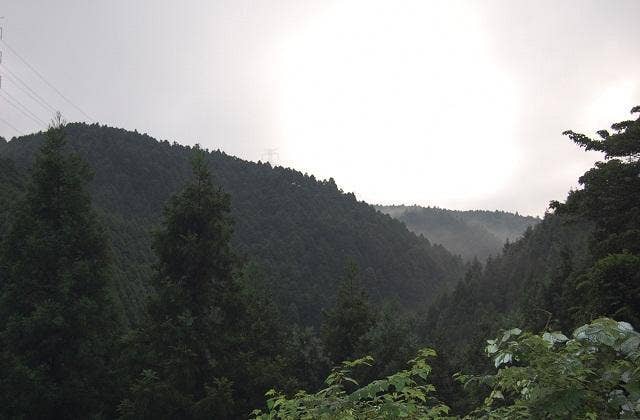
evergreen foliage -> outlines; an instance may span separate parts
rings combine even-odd
[[[371,380],[389,375],[404,368],[407,360],[411,358],[420,347],[422,343],[416,331],[415,316],[405,314],[396,304],[388,303],[375,313],[375,322],[371,327],[359,340],[358,355],[371,355],[375,361],[369,369],[360,372],[362,380]]]
[[[229,196],[213,184],[202,150],[195,148],[192,180],[168,202],[162,226],[155,234],[154,249],[158,258],[154,280],[155,293],[149,302],[148,319],[129,341],[132,348],[128,364],[141,373],[132,380],[129,395],[120,405],[119,410],[122,418],[245,418],[264,392],[278,382],[290,388],[312,383],[317,376],[294,370],[324,363],[321,355],[314,353],[296,331],[289,332],[282,327],[281,317],[272,301],[258,293],[256,266],[250,264],[244,265],[234,254],[231,248],[232,227]],[[306,357],[300,366],[299,355],[305,353]]]
[[[396,298],[407,310],[420,307],[463,276],[463,263],[446,250],[412,234],[399,222],[377,212],[374,208],[339,190],[333,180],[318,180],[314,177],[291,169],[244,161],[219,151],[206,152],[205,160],[217,182],[231,197],[231,215],[235,222],[232,244],[237,253],[259,266],[266,284],[287,320],[305,325],[320,326],[323,310],[332,306],[343,271],[345,258],[352,258],[361,270],[363,286],[369,291],[373,304]],[[151,233],[158,225],[166,201],[184,186],[190,176],[190,148],[165,141],[157,141],[146,135],[98,125],[68,124],[67,129],[69,147],[89,162],[95,173],[92,191],[94,204],[104,220],[113,248],[114,265],[111,286],[119,310],[129,325],[135,325],[143,320],[148,295],[153,292],[152,283],[154,258]],[[39,134],[14,139],[0,146],[0,158],[12,160],[19,174],[29,165],[37,148],[44,139]],[[8,181],[0,178],[0,185]]]
[[[11,211],[20,196],[20,191],[24,189],[22,178],[16,169],[15,166],[11,160],[0,158],[0,188],[0,235],[4,236],[8,230]]]
[[[580,178],[581,189],[570,192],[565,203],[551,202],[552,213],[523,232],[520,239],[503,245],[500,255],[463,262],[443,248],[409,232],[402,224],[338,189],[332,179],[324,182],[291,170],[162,142],[122,130],[77,124],[0,144],[0,345],[0,417],[247,418],[269,390],[266,411],[253,411],[254,418],[439,418],[456,414],[470,418],[637,418],[640,400],[640,337],[627,322],[640,323],[640,138],[640,119],[615,124],[597,140],[571,132],[566,133],[582,148],[604,152],[604,159]],[[455,223],[484,229],[497,237],[529,222],[519,216],[478,211],[456,213]],[[97,173],[89,194],[90,170],[70,149],[87,158]],[[480,352],[486,338],[512,325],[486,346],[487,358]],[[570,339],[560,332],[581,324]],[[436,353],[423,347],[436,348],[443,357],[426,361]],[[407,369],[403,362],[418,351]],[[353,260],[341,276],[344,260]],[[193,156],[190,177],[187,155]],[[111,304],[107,290],[117,298]],[[124,322],[116,324],[116,311]]]
[[[0,411],[3,417],[56,418],[78,418],[93,415],[106,415],[113,409],[115,381],[110,372],[116,322],[112,314],[106,288],[109,277],[109,252],[106,237],[91,207],[91,199],[86,186],[92,175],[87,165],[78,156],[66,154],[64,127],[60,119],[46,133],[46,139],[35,160],[24,198],[16,207],[0,252],[0,270],[2,274],[0,297],[0,364],[2,371]]]
[[[637,261],[640,256],[640,107],[634,107],[631,112],[639,114],[637,119],[618,122],[610,127],[616,132],[612,135],[606,130],[599,130],[600,140],[594,140],[572,131],[565,132],[574,142],[585,149],[603,152],[605,161],[599,162],[579,179],[582,189],[570,192],[565,205],[554,201],[551,205],[557,213],[576,218],[586,219],[594,225],[594,234],[590,241],[590,247],[595,260],[592,268],[578,278],[575,283],[581,303],[573,316],[579,320],[586,320],[595,315],[622,316],[635,323],[640,317],[640,307],[638,301],[640,266]]]
[[[125,400],[120,411],[127,417],[137,418],[151,414],[165,418],[195,418],[202,407],[220,416],[229,416],[232,411],[231,382],[221,374],[219,356],[231,351],[230,330],[238,317],[233,302],[226,301],[237,293],[232,272],[232,259],[229,243],[231,235],[229,216],[229,197],[213,186],[202,152],[196,151],[193,163],[193,180],[178,194],[171,199],[166,207],[162,228],[155,234],[154,249],[158,257],[157,273],[154,279],[156,294],[149,303],[149,324],[141,333],[147,343],[142,349],[149,364],[133,387],[133,400]]]
[[[357,268],[351,261],[347,266],[345,276],[337,294],[335,306],[326,312],[322,328],[322,336],[327,354],[334,364],[344,360],[356,358],[356,351],[361,345],[361,341],[375,322],[374,314],[365,291],[359,283]]]
[[[474,269],[473,281],[466,280],[434,303],[423,321],[423,340],[447,356],[443,362],[434,364],[434,378],[445,399],[452,402],[453,411],[464,412],[484,397],[480,394],[466,394],[448,378],[457,371],[489,372],[490,366],[480,358],[476,350],[488,334],[511,325],[521,325],[525,330],[565,329],[601,316],[615,317],[636,323],[640,314],[638,304],[638,280],[639,272],[637,247],[640,242],[636,236],[639,228],[640,178],[637,151],[639,121],[635,120],[612,125],[616,134],[600,133],[602,140],[592,140],[582,135],[566,132],[574,141],[585,148],[604,152],[606,161],[597,163],[579,179],[584,188],[570,192],[566,203],[551,202],[555,214],[547,214],[541,223],[525,232],[521,240],[505,246],[502,255],[487,260],[482,270]]]
[[[440,244],[453,253],[461,255],[466,261],[471,261],[475,258],[485,261],[489,256],[495,256],[499,255],[505,242],[512,242],[520,238],[527,228],[533,226],[539,222],[539,218],[510,213],[502,211],[484,211],[480,210],[460,211],[444,209],[433,207],[423,207],[415,206],[375,206],[378,210],[391,216],[403,222],[409,230],[419,235],[423,235],[434,243]]]

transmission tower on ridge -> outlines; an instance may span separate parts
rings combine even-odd
[[[268,149],[264,149],[264,151],[261,157],[261,160],[263,160],[272,164],[274,163],[274,158],[279,159],[279,155],[278,150],[277,148],[266,148]]]

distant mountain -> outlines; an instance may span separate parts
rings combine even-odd
[[[340,190],[332,179],[322,181],[292,169],[245,161],[214,150],[207,157],[215,179],[231,196],[233,217],[235,221],[234,245],[239,254],[255,264],[266,286],[289,318],[307,324],[318,324],[322,310],[332,304],[337,285],[343,275],[346,260],[352,258],[360,268],[365,286],[374,301],[394,300],[409,309],[425,306],[438,294],[461,278],[464,267],[461,259],[449,253],[446,249],[412,233],[400,222],[377,211],[371,206]],[[66,128],[69,147],[87,161],[96,174],[92,184],[93,203],[104,221],[111,240],[114,258],[112,291],[114,299],[125,319],[135,323],[141,316],[148,293],[154,259],[150,246],[151,231],[158,223],[166,200],[181,187],[190,176],[190,148],[166,141],[158,141],[144,134],[96,125],[70,124]],[[43,136],[35,134],[0,143],[0,203],[5,210],[13,202]],[[0,211],[0,224],[4,213]]]
[[[499,211],[472,210],[468,211],[449,210],[433,207],[407,206],[375,206],[378,210],[391,216],[403,222],[409,229],[417,234],[421,234],[434,243],[442,245],[453,253],[460,255],[468,261],[476,257],[483,261],[491,255],[499,255],[506,241],[513,242],[522,236],[526,229],[540,222],[540,218]]]

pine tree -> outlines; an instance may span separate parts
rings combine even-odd
[[[231,382],[224,375],[226,367],[231,365],[233,338],[238,336],[232,333],[236,320],[241,317],[242,308],[233,301],[238,295],[237,285],[233,280],[233,257],[229,243],[232,232],[229,210],[230,204],[229,196],[213,185],[204,157],[204,152],[196,148],[193,160],[193,179],[183,190],[172,198],[165,209],[162,227],[155,235],[154,249],[158,258],[154,283],[157,294],[149,303],[149,322],[140,334],[143,344],[141,348],[146,354],[145,369],[132,387],[132,395],[121,404],[120,410],[126,418],[189,418],[208,417],[229,418],[234,411]]]
[[[110,310],[106,286],[109,276],[109,253],[106,238],[91,207],[91,199],[86,187],[92,176],[88,166],[76,156],[65,153],[64,126],[59,116],[56,123],[46,132],[46,139],[35,160],[24,199],[17,207],[0,253],[0,264],[3,275],[0,297],[0,334],[2,379],[0,383],[0,417],[57,418],[80,418],[107,413],[114,386],[107,373],[115,323]]]

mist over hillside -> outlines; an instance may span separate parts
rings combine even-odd
[[[540,218],[502,211],[474,210],[461,211],[444,209],[436,207],[407,206],[403,205],[386,206],[376,205],[376,209],[401,221],[413,232],[419,235],[423,235],[432,242],[442,245],[453,253],[461,256],[466,260],[471,260],[475,257],[483,261],[491,255],[495,256],[501,253],[503,247],[506,242],[512,242],[520,238],[528,228],[540,222]]]
[[[640,0],[536,2],[523,0],[301,1],[8,0],[0,3],[0,419],[189,420],[396,420],[640,419]]]

